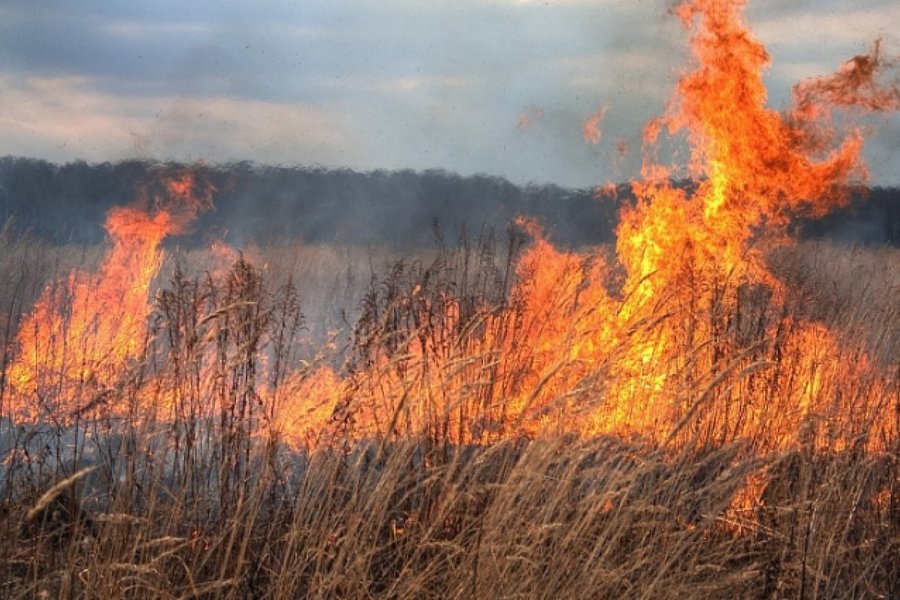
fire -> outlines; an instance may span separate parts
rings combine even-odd
[[[15,390],[38,403],[24,402],[19,404],[20,411],[31,418],[39,418],[44,410],[79,411],[103,399],[105,393],[114,387],[123,367],[139,355],[148,335],[146,319],[150,312],[149,293],[163,259],[160,243],[169,235],[182,232],[199,211],[209,207],[212,189],[206,189],[196,196],[194,176],[189,170],[162,180],[160,189],[146,189],[140,200],[132,206],[115,208],[109,212],[105,225],[113,245],[96,274],[74,270],[65,282],[56,282],[48,286],[29,316],[22,324],[17,336],[18,358],[10,367],[8,377]],[[54,398],[52,406],[41,406],[47,398]]]
[[[600,125],[606,114],[608,108],[604,106],[596,111],[583,123],[582,130],[582,134],[585,142],[596,145],[602,140],[602,133],[600,129]]]
[[[316,446],[332,440],[424,435],[457,443],[489,443],[503,438],[551,433],[631,436],[669,445],[699,438],[724,442],[750,438],[760,449],[777,450],[802,442],[840,448],[865,431],[891,428],[878,401],[890,383],[860,349],[844,347],[837,333],[791,312],[788,290],[766,265],[767,252],[791,242],[787,227],[797,214],[820,216],[848,201],[852,187],[865,180],[860,129],[836,130],[830,117],[835,108],[891,110],[900,107],[898,87],[877,84],[884,61],[877,43],[870,55],[853,59],[834,76],[801,83],[795,89],[795,105],[782,113],[769,108],[762,76],[770,56],[742,20],[743,1],[689,0],[673,9],[690,34],[695,66],[681,78],[665,115],[649,123],[643,135],[647,155],[663,134],[685,141],[690,149],[687,165],[673,168],[646,159],[640,178],[631,183],[634,201],[621,210],[615,254],[562,252],[545,239],[538,224],[524,220],[518,224],[532,239],[498,294],[482,293],[475,302],[423,276],[404,280],[402,272],[368,298],[344,366],[336,359],[285,367],[268,349],[280,344],[288,327],[273,314],[291,314],[291,300],[280,303],[261,295],[260,276],[238,255],[236,270],[224,275],[223,298],[180,283],[194,301],[188,326],[174,296],[161,296],[160,303],[172,335],[168,350],[175,359],[202,370],[194,381],[175,367],[154,389],[175,415],[219,412],[220,423],[237,428],[250,419],[294,445]],[[166,193],[146,195],[141,206],[113,210],[106,221],[113,247],[97,274],[73,273],[66,285],[50,287],[18,334],[19,357],[8,373],[15,389],[39,409],[22,412],[36,419],[48,397],[76,410],[85,399],[116,387],[122,370],[145,348],[150,289],[162,261],[161,242],[209,205],[209,188],[200,191],[188,172],[165,182]],[[605,107],[584,123],[585,140],[598,143]],[[519,126],[528,126],[541,112],[529,109]],[[673,178],[686,173],[692,183],[679,186]]]
[[[862,374],[837,365],[866,363],[856,352],[842,348],[834,333],[819,324],[776,315],[786,300],[786,289],[766,266],[766,252],[790,241],[787,226],[796,215],[820,216],[844,204],[867,173],[861,159],[862,133],[851,127],[840,136],[827,117],[836,106],[888,111],[897,108],[897,88],[875,83],[882,61],[877,43],[871,55],[853,59],[834,76],[801,83],[795,90],[795,106],[782,113],[769,108],[762,76],[770,57],[742,20],[743,1],[694,0],[681,3],[674,11],[692,35],[691,46],[697,66],[681,78],[667,113],[647,126],[644,143],[651,147],[663,133],[684,138],[691,149],[686,169],[696,189],[673,184],[674,170],[648,160],[632,188],[636,201],[621,211],[615,264],[600,257],[561,252],[544,240],[535,224],[523,223],[535,241],[518,263],[518,283],[510,294],[517,307],[478,315],[479,335],[456,339],[451,354],[430,352],[417,339],[423,332],[410,330],[406,348],[380,356],[362,376],[335,393],[342,384],[327,373],[331,398],[352,398],[359,436],[385,434],[381,421],[400,410],[412,432],[438,415],[457,441],[488,441],[497,435],[534,434],[544,430],[639,435],[662,441],[707,430],[719,439],[756,438],[761,446],[776,449],[798,442],[801,422],[843,420],[851,411],[842,405],[849,376],[867,398],[875,399],[882,389]],[[583,124],[586,141],[597,141],[604,108]],[[624,273],[616,291],[608,285],[616,263]],[[478,398],[480,422],[467,422],[473,398]],[[417,286],[408,301],[421,293]]]

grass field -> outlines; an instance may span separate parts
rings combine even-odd
[[[103,247],[55,246],[4,227],[0,241],[0,598],[900,598],[900,250],[793,240],[797,222],[836,214],[866,193],[865,114],[900,110],[896,62],[876,43],[829,75],[805,79],[793,87],[789,107],[770,109],[764,75],[772,58],[743,20],[744,1],[686,0],[669,7],[688,33],[691,59],[663,113],[643,128],[640,174],[627,185],[604,188],[616,198],[615,241],[608,247],[563,250],[549,242],[537,221],[519,217],[505,235],[486,229],[451,246],[437,236],[435,247],[400,255],[379,249],[281,242],[236,250],[215,242],[203,251],[160,250],[213,208],[213,170],[174,164],[153,165],[135,185],[135,202],[108,208]],[[376,217],[384,231],[409,231],[443,209],[463,221],[482,199],[469,193],[427,196],[413,212],[379,188],[379,201],[354,217]],[[268,198],[285,197],[312,207],[325,189],[281,185],[258,197],[245,195],[234,213],[283,234],[311,213],[263,210]],[[340,212],[364,203],[350,186],[333,190]],[[54,223],[79,207],[64,190],[57,199],[66,212],[51,214]],[[578,231],[612,226],[585,218]],[[566,208],[541,202],[540,213]],[[484,200],[502,205],[505,192]]]
[[[539,262],[560,257],[521,236],[429,250],[407,260],[363,249],[302,245],[249,248],[243,253],[170,252],[156,278],[139,349],[120,362],[45,373],[21,390],[11,383],[19,330],[48,285],[65,287],[70,268],[97,270],[104,248],[58,248],[5,231],[0,239],[3,349],[0,596],[11,598],[298,598],[561,598],[628,597],[891,598],[900,595],[900,312],[900,250],[811,243],[784,246],[766,257],[782,288],[706,280],[725,301],[685,303],[684,288],[625,320],[629,334],[596,356],[569,352],[598,332],[580,325],[596,308],[589,275],[604,251],[567,255],[571,268],[552,263],[554,302],[544,298],[539,313],[530,304],[544,274]],[[694,333],[654,355],[644,373],[616,366],[650,341],[692,328]],[[602,287],[617,303],[622,302],[613,269]],[[83,349],[66,346],[75,361]],[[69,365],[54,357],[39,364]]]

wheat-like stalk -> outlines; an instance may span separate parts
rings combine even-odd
[[[26,514],[26,521],[32,521],[46,509],[60,494],[80,480],[96,470],[98,468],[93,466],[84,468],[64,479],[59,481],[48,489],[38,500],[32,508],[30,508]]]

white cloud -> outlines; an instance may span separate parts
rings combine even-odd
[[[765,45],[781,45],[794,47],[815,46],[823,48],[848,47],[865,47],[876,37],[882,37],[894,45],[899,39],[896,34],[897,25],[900,21],[900,2],[892,4],[861,8],[845,6],[840,12],[835,11],[809,10],[767,19],[761,18],[752,22],[753,31]]]
[[[474,83],[473,79],[458,76],[417,74],[405,77],[357,77],[353,78],[331,77],[326,77],[319,80],[318,85],[335,90],[353,90],[358,92],[388,94],[407,94],[413,92],[441,93],[450,90],[468,87]]]
[[[543,6],[552,8],[562,6],[580,6],[594,8],[600,6],[617,7],[621,8],[624,3],[620,0],[485,0],[489,3],[504,5],[535,6]]]
[[[150,97],[119,96],[97,91],[90,79],[83,77],[52,78],[0,76],[0,95],[4,100],[4,110],[0,117],[0,154],[30,155],[59,160],[73,159],[104,160],[137,156],[181,160],[208,159],[214,161],[242,160],[252,158],[260,161],[322,163],[353,160],[354,137],[337,114],[323,107],[232,98]]]
[[[778,62],[772,65],[771,74],[783,79],[785,83],[793,84],[805,79],[820,76],[827,74],[828,67],[821,62],[806,60],[808,61],[784,62]]]

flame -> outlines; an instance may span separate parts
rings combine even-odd
[[[798,116],[806,120],[813,119],[820,115],[822,104],[849,107],[862,107],[871,111],[900,110],[900,86],[897,82],[883,83],[879,82],[879,76],[885,69],[894,65],[897,61],[885,61],[881,51],[881,39],[876,39],[869,54],[857,56],[848,61],[833,75],[809,79],[796,86],[794,90],[795,112]]]
[[[104,224],[113,245],[96,274],[74,270],[65,282],[55,282],[48,286],[20,328],[17,337],[18,355],[8,372],[9,381],[20,394],[38,399],[38,403],[19,403],[20,412],[37,419],[44,410],[76,411],[103,398],[103,392],[114,387],[122,368],[139,355],[148,335],[146,319],[150,311],[149,292],[164,258],[159,244],[169,235],[182,232],[199,211],[210,207],[211,187],[195,195],[196,182],[193,174],[187,170],[162,179],[161,186],[145,189],[139,201],[132,206],[112,208]],[[48,398],[54,398],[54,407],[40,406]]]
[[[263,350],[280,338],[256,333],[273,321],[264,308],[257,274],[237,255],[237,272],[214,274],[224,279],[225,298],[197,294],[196,318],[182,349],[171,343],[174,360],[200,366],[198,381],[183,384],[180,372],[162,374],[153,394],[174,412],[194,415],[197,404],[220,412],[220,422],[236,428],[252,420],[294,445],[315,446],[348,439],[424,435],[457,443],[489,443],[504,438],[545,433],[614,434],[669,444],[700,438],[725,442],[746,438],[765,451],[805,443],[841,448],[867,432],[872,439],[896,436],[889,419],[881,419],[889,382],[862,350],[844,345],[837,332],[792,313],[788,290],[765,263],[771,249],[791,243],[788,227],[795,215],[821,216],[847,202],[854,186],[865,180],[861,130],[850,125],[839,132],[830,117],[835,109],[898,109],[897,87],[877,83],[886,63],[876,42],[870,55],[854,59],[833,76],[803,82],[795,88],[794,105],[782,113],[769,108],[762,76],[770,57],[742,20],[742,0],[687,0],[673,9],[691,35],[694,67],[681,78],[666,113],[648,124],[644,133],[645,159],[640,177],[631,184],[634,200],[621,210],[614,253],[561,251],[548,241],[537,223],[522,219],[516,225],[533,239],[516,263],[512,282],[498,300],[470,301],[424,278],[390,284],[395,293],[381,306],[376,296],[355,329],[350,359],[342,368],[336,360],[291,367],[285,376]],[[40,410],[22,413],[37,419],[49,397],[68,407],[118,385],[122,367],[137,359],[146,342],[149,291],[163,256],[158,246],[166,236],[182,231],[198,211],[209,207],[209,187],[200,193],[187,172],[165,181],[165,194],[145,194],[139,206],[111,211],[107,224],[113,246],[98,274],[73,273],[66,285],[50,286],[18,333],[19,356],[9,372],[14,388]],[[668,167],[652,160],[654,146],[663,134],[685,142],[689,149],[687,165]],[[599,140],[603,108],[585,123],[585,139]],[[519,127],[528,127],[542,112],[533,106],[523,113]],[[687,173],[689,185],[673,182]]]
[[[530,105],[525,107],[519,115],[517,122],[517,128],[520,130],[525,130],[534,126],[544,115],[544,110],[542,107],[534,105]]]
[[[604,106],[595,111],[589,118],[585,120],[582,126],[582,134],[585,142],[595,145],[601,141],[602,137],[602,133],[599,127],[607,111],[607,107]]]
[[[691,0],[673,9],[689,32],[696,67],[681,78],[666,114],[647,125],[644,142],[650,149],[662,134],[684,138],[691,150],[686,168],[695,188],[673,184],[674,170],[646,159],[640,179],[631,183],[635,201],[620,212],[615,261],[556,250],[542,235],[536,223],[520,222],[534,242],[517,264],[518,283],[510,295],[517,307],[477,316],[480,335],[456,340],[453,353],[436,353],[419,342],[415,331],[400,353],[382,355],[365,373],[343,382],[327,371],[326,405],[352,398],[358,436],[386,434],[388,415],[400,413],[410,432],[438,417],[458,442],[489,441],[499,435],[529,435],[548,430],[648,436],[661,442],[707,429],[723,438],[754,437],[763,448],[783,448],[799,441],[802,422],[845,419],[852,411],[844,406],[849,377],[868,398],[877,398],[880,388],[859,371],[836,367],[850,359],[857,365],[868,364],[860,355],[842,348],[835,334],[821,325],[774,314],[786,301],[786,288],[768,269],[764,257],[773,247],[790,243],[787,227],[796,215],[820,216],[848,202],[852,188],[865,179],[861,131],[851,127],[840,135],[826,118],[836,106],[886,110],[897,109],[897,87],[880,88],[875,79],[883,63],[878,43],[868,57],[856,57],[834,76],[803,82],[795,88],[795,105],[783,113],[769,108],[762,76],[771,59],[742,20],[743,1]],[[584,139],[598,142],[603,108],[584,124]],[[624,272],[616,293],[608,283],[616,269]],[[446,329],[452,331],[457,324],[447,315]],[[479,422],[466,421],[466,415],[478,412]],[[418,287],[410,294],[410,303],[422,292]]]

